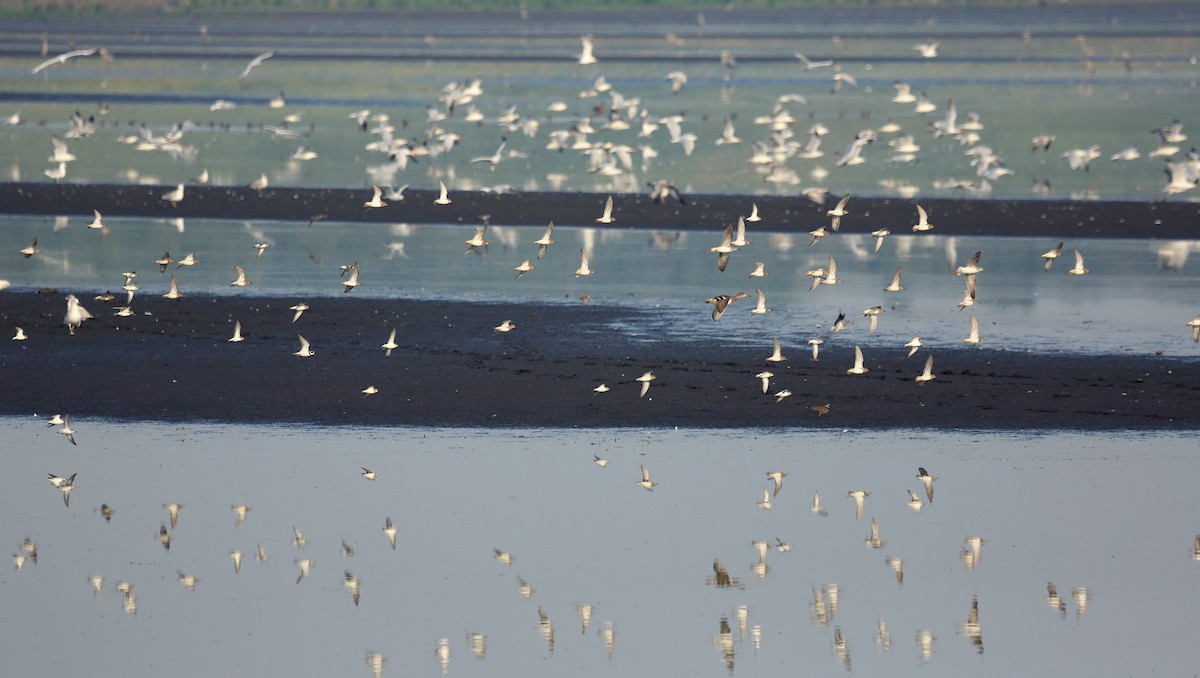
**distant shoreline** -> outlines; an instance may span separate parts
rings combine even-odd
[[[433,205],[436,191],[409,189],[404,200],[379,209],[365,209],[362,204],[371,198],[369,189],[268,188],[260,193],[245,187],[187,186],[185,199],[175,207],[160,197],[174,186],[26,183],[0,183],[0,213],[19,215],[90,215],[94,208],[105,215],[152,218],[196,218],[289,221],[323,221],[377,223],[454,223],[543,226],[551,221],[560,226],[677,231],[720,231],[757,204],[763,219],[750,228],[779,232],[806,232],[829,222],[823,213],[833,205],[819,206],[803,196],[701,194],[685,195],[687,204],[654,204],[646,194],[614,194],[616,222],[607,226],[596,224],[607,193],[518,193],[491,196],[477,191],[451,191],[452,205]],[[916,203],[922,204],[935,228],[930,235],[1200,240],[1200,203],[1177,201],[1146,202],[866,197],[853,197],[849,208],[854,216],[843,221],[843,233],[866,233],[885,226],[897,235],[911,233]]]

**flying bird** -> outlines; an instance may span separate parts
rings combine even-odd
[[[267,51],[255,57],[246,65],[244,69],[238,77],[238,80],[244,80],[254,69],[262,64],[266,60],[274,56],[276,52],[272,51]]]

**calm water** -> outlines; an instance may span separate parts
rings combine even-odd
[[[1027,434],[617,430],[564,432],[392,429],[387,431],[120,423],[75,419],[77,448],[32,415],[4,420],[1,541],[15,554],[26,536],[38,544],[39,562],[0,571],[0,601],[21,615],[0,638],[0,650],[16,674],[39,675],[71,670],[86,655],[89,675],[133,677],[185,673],[256,675],[371,675],[363,660],[369,650],[387,657],[385,675],[437,673],[436,641],[449,639],[448,675],[776,675],[801,665],[826,676],[846,667],[862,675],[1007,675],[1188,674],[1195,669],[1189,629],[1200,600],[1193,543],[1197,505],[1190,479],[1200,470],[1193,441],[1184,434]],[[905,489],[922,494],[917,465],[937,476],[935,502],[911,511]],[[770,470],[791,471],[769,511],[758,507]],[[69,509],[44,478],[46,473],[78,474]],[[138,612],[125,614],[117,581],[133,582]],[[723,589],[707,583],[719,559],[736,584]],[[636,487],[642,463],[660,485],[651,493]],[[753,541],[789,543],[790,553],[770,548],[761,563]],[[343,585],[348,571],[361,582],[358,608]],[[871,491],[857,521],[850,489]],[[466,638],[483,633],[486,655],[477,659]],[[978,632],[964,627],[974,598],[979,602]],[[395,552],[382,530],[389,516],[398,529]],[[235,526],[234,503],[252,507],[243,526]],[[813,490],[819,491],[827,516],[809,511]],[[164,503],[184,504],[173,530]],[[297,559],[312,560],[310,575],[298,583]],[[904,583],[899,583],[888,558],[903,559]],[[983,538],[978,558],[970,559],[968,537]],[[922,630],[936,637],[925,654],[916,638]],[[103,503],[116,510],[109,523],[93,510]],[[616,636],[611,654],[600,632],[610,625]],[[303,550],[291,545],[295,526],[309,542]],[[191,592],[177,580],[180,573],[200,579]],[[1062,611],[1047,598],[1047,582],[1055,584]],[[172,538],[169,552],[158,543],[163,524]],[[360,465],[380,473],[374,483],[360,477]],[[876,519],[881,544],[869,543],[871,519]],[[587,629],[575,608],[593,605]],[[90,575],[103,575],[102,591],[92,594]],[[512,554],[512,565],[501,564],[492,549]],[[554,644],[539,623],[538,609],[547,617]],[[606,469],[592,464],[593,453],[612,460]],[[240,575],[228,553],[243,551]],[[746,632],[738,631],[740,606],[746,607]],[[877,641],[882,617],[891,643]],[[255,560],[260,543],[269,560]]]
[[[43,180],[53,136],[66,134],[71,113],[99,114],[100,130],[73,143],[66,181],[176,184],[208,170],[214,183],[240,185],[266,174],[274,185],[368,187],[371,183],[433,187],[441,177],[456,191],[508,184],[519,190],[640,191],[646,182],[668,177],[686,191],[798,194],[802,187],[823,186],[836,193],[953,195],[952,180],[980,181],[963,145],[928,132],[954,100],[960,124],[971,111],[979,115],[978,146],[989,146],[1015,174],[998,178],[978,196],[1161,199],[1164,161],[1149,157],[1159,140],[1148,132],[1180,119],[1188,132],[1197,91],[1196,38],[1200,33],[1200,11],[1178,6],[1168,10],[1022,11],[964,16],[917,9],[864,20],[861,15],[713,13],[701,27],[692,13],[654,14],[635,25],[620,17],[593,16],[593,24],[546,16],[457,17],[452,23],[416,17],[376,22],[275,17],[247,36],[245,24],[217,17],[157,18],[15,23],[4,33],[13,52],[0,58],[0,114],[21,113],[21,125],[0,126],[1,170],[9,179]],[[814,122],[827,126],[820,158],[788,158],[777,176],[795,173],[786,183],[765,183],[766,166],[749,163],[755,142],[771,143],[771,130],[754,119],[772,114],[782,95],[801,95],[778,106],[797,118],[788,128],[802,146]],[[590,171],[580,150],[547,150],[552,132],[578,127],[587,118],[594,129],[587,141],[636,147],[631,168],[614,177]],[[396,137],[433,148],[434,154],[402,167],[365,147],[380,135],[360,132],[347,115],[362,108],[387,117]],[[178,152],[141,151],[119,141],[145,124],[157,135],[190,120]],[[43,32],[51,57],[74,45],[108,47],[115,61],[83,58],[30,75],[40,61]],[[861,129],[878,129],[890,120],[901,128],[864,149],[865,165],[838,167],[835,163]],[[444,121],[432,119],[445,86],[479,79],[482,92]],[[698,137],[691,157],[662,128],[640,137],[642,111],[652,121],[681,114],[683,133]],[[806,71],[792,55],[797,50],[819,60],[834,60],[859,83],[832,94],[832,66]],[[918,115],[914,103],[893,103],[895,81],[904,81],[936,103],[937,111]],[[1096,145],[1103,153],[1088,172],[1071,172],[1062,152]],[[893,163],[888,140],[910,133],[921,148],[914,163]],[[595,33],[598,64],[579,66],[579,34]],[[518,155],[492,169],[472,158],[491,156],[504,140]],[[250,56],[271,49],[277,52],[243,80],[237,79]],[[1030,152],[1030,138],[1046,133],[1058,137],[1049,153]],[[605,128],[611,109],[621,109],[634,126],[627,130]],[[726,118],[733,118],[740,143],[717,145]],[[689,75],[688,85],[674,95],[665,74],[680,69]],[[500,114],[510,111],[537,129],[498,126]],[[912,45],[938,41],[939,57],[922,60]],[[445,133],[461,135],[459,146],[443,154],[435,148]],[[301,136],[282,140],[261,129],[285,124]],[[1133,145],[1141,158],[1114,162],[1109,156]],[[289,160],[300,145],[318,154],[312,161]],[[722,50],[739,59],[736,71],[721,65]],[[209,111],[218,98],[238,105],[233,110]],[[601,75],[613,89],[593,93]],[[1180,161],[1192,144],[1184,140],[1174,158]],[[283,107],[267,106],[282,91]],[[466,119],[475,106],[483,121]]]
[[[151,263],[167,250],[177,258],[194,251],[203,263],[186,269],[171,268],[185,294],[344,296],[337,266],[359,261],[363,272],[355,296],[460,299],[503,303],[518,312],[548,303],[574,303],[585,294],[595,302],[657,310],[645,322],[622,330],[649,341],[698,336],[726,342],[769,347],[771,337],[803,346],[811,338],[824,335],[840,311],[846,313],[851,326],[838,340],[862,344],[864,350],[892,350],[917,335],[932,346],[962,346],[972,314],[978,318],[987,347],[1018,351],[1198,355],[1185,324],[1194,317],[1200,274],[1190,256],[1199,243],[1088,240],[1069,244],[1050,272],[1042,271],[1040,254],[1057,244],[1050,240],[891,235],[877,254],[870,236],[834,235],[809,248],[810,237],[758,231],[771,217],[749,228],[750,246],[733,254],[726,272],[719,272],[709,248],[718,244],[720,234],[555,228],[555,243],[540,261],[533,243],[544,229],[496,226],[488,230],[488,255],[464,254],[472,226],[261,223],[188,220],[182,224],[142,219],[108,218],[109,237],[83,227],[91,218],[65,217],[58,232],[51,217],[0,217],[0,227],[13,235],[2,273],[14,287],[85,291],[120,290],[123,271],[139,271],[135,310],[152,313],[170,302],[161,299],[170,278]],[[977,306],[959,311],[965,281],[952,273],[976,251],[982,251]],[[735,303],[718,324],[711,321],[706,297],[746,290],[753,298]],[[842,283],[812,291],[805,272],[824,265],[834,255]],[[1073,263],[1072,247],[1079,247],[1091,272],[1082,278],[1065,274]],[[574,278],[581,248],[589,250],[594,276]],[[876,335],[871,336],[861,310],[883,304]],[[14,252],[39,233],[40,254],[27,260]],[[770,314],[751,316],[756,287],[765,293]],[[231,288],[235,263],[245,268],[252,287]],[[904,292],[884,293],[897,267],[903,268]],[[537,268],[517,281],[513,267],[532,257]],[[747,277],[757,261],[765,262],[769,276],[758,279]],[[254,242],[273,243],[262,258],[255,258]],[[100,301],[84,305],[97,314],[105,312]]]

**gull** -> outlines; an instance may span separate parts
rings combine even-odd
[[[174,262],[169,253],[170,252],[165,252],[163,256],[153,262],[160,267],[160,272],[165,272],[169,265],[169,264]]]
[[[396,338],[397,330],[393,328],[390,333],[387,342],[381,346],[385,351],[385,357],[389,357],[394,349],[399,348],[395,340]]]
[[[359,277],[361,270],[359,263],[356,262],[348,268],[349,275],[342,283],[345,287],[344,292],[349,293],[354,288],[360,285]]]
[[[594,55],[594,47],[592,35],[586,35],[579,38],[583,49],[577,58],[578,65],[589,65],[597,63],[598,59]]]
[[[965,339],[963,341],[968,344],[977,344],[985,340],[979,335],[979,327],[978,322],[975,316],[970,316],[970,335]]]
[[[1192,328],[1192,337],[1194,342],[1200,342],[1200,314],[1195,318],[1184,325]]]
[[[1169,181],[1163,191],[1168,195],[1173,195],[1191,190],[1197,186],[1195,173],[1190,163],[1167,162],[1164,170]]]
[[[581,248],[581,262],[579,267],[574,274],[576,277],[592,275],[593,271],[589,265],[589,258],[585,249]]]
[[[1091,270],[1084,267],[1084,259],[1082,255],[1078,250],[1074,250],[1075,262],[1075,267],[1067,271],[1069,275],[1083,275],[1089,273]]]
[[[88,228],[98,230],[106,229],[108,227],[103,222],[101,214],[98,210],[93,210],[94,218],[92,222],[87,225]]]
[[[475,227],[475,232],[473,236],[464,242],[468,247],[464,254],[470,253],[472,251],[476,248],[486,248],[490,243],[484,239],[484,234],[488,226],[484,225],[485,226]]]
[[[816,405],[810,406],[810,409],[817,413],[819,417],[829,413],[831,406],[829,403],[822,405]]]
[[[29,246],[17,251],[27,259],[40,252],[38,245],[38,238],[34,237]]]
[[[177,264],[176,268],[178,269],[185,266],[193,266],[202,262],[196,257],[194,253],[190,252],[175,263]]]
[[[80,327],[83,321],[93,317],[79,302],[79,300],[73,295],[67,295],[66,299],[67,307],[64,317],[64,324],[68,325],[69,334],[73,336],[76,328]]]
[[[300,572],[296,582],[298,584],[310,574],[311,568],[314,561],[310,559],[295,559],[294,564],[298,566],[300,570]]]
[[[31,75],[36,74],[54,64],[64,64],[67,60],[78,57],[90,56],[99,54],[103,58],[107,60],[111,60],[112,56],[105,48],[92,48],[84,49],[74,50],[55,56],[40,63],[31,70]]]
[[[813,61],[800,52],[795,52],[794,56],[804,64],[806,70],[814,70],[821,67],[829,67],[834,65],[834,60],[829,60]]]
[[[389,515],[385,522],[385,526],[382,531],[388,537],[390,545],[393,551],[396,550],[396,537],[397,531]]]
[[[778,494],[782,487],[782,478],[787,476],[789,473],[782,471],[771,471],[766,473],[767,477],[772,479],[774,482],[774,495]]]
[[[440,196],[433,202],[438,205],[447,205],[452,202],[448,195],[448,190],[443,180],[439,180]]]
[[[847,370],[847,374],[852,375],[861,375],[869,372],[869,368],[864,367],[864,358],[860,348],[857,344],[855,347],[855,361],[853,367]]]
[[[302,335],[298,335],[298,337],[300,344],[299,350],[292,354],[301,357],[311,357],[315,352],[311,350],[309,342]]]
[[[924,345],[919,336],[914,336],[910,341],[904,344],[904,348],[909,348],[909,354],[905,357],[912,357],[918,349]]]
[[[553,222],[549,222],[545,232],[541,237],[532,243],[538,245],[537,259],[541,259],[547,251],[549,245],[556,243],[552,238],[552,234],[554,227]]]
[[[918,52],[921,57],[928,59],[937,57],[938,55],[937,49],[940,43],[934,42],[932,43],[919,43],[912,46],[912,49]]]
[[[602,215],[594,221],[598,223],[608,224],[613,223],[616,219],[612,216],[613,208],[613,199],[611,195],[607,197]]]
[[[745,221],[750,222],[757,222],[761,220],[761,218],[758,213],[758,209],[756,203],[752,203],[752,209],[751,214],[747,217],[745,217]]]
[[[822,516],[826,516],[827,512],[823,508],[820,501],[819,491],[814,491],[812,503],[810,507],[810,512]]]
[[[52,155],[48,158],[48,162],[61,164],[74,161],[78,158],[74,154],[70,153],[67,143],[56,137],[51,137],[53,149]]]
[[[769,381],[774,375],[774,373],[767,371],[763,371],[756,374],[755,377],[761,380],[762,390],[763,394],[767,393],[769,389]]]
[[[780,362],[785,361],[788,359],[782,355],[780,343],[777,337],[773,339],[773,351],[771,355],[766,358],[766,361],[771,362]]]
[[[608,386],[603,383],[593,389],[592,389],[594,394],[597,395],[608,392],[610,390]]]
[[[902,291],[905,287],[901,284],[902,268],[898,266],[890,284],[882,289],[887,292],[897,292]]]
[[[869,317],[869,334],[874,334],[877,328],[877,323],[878,315],[884,311],[881,305],[863,310],[863,315]]]
[[[25,341],[28,337],[22,327],[15,327],[16,331],[15,334],[12,338],[12,340],[17,341]]]
[[[1061,252],[1064,242],[1059,242],[1055,247],[1041,255],[1041,258],[1045,259],[1044,266],[1044,270],[1048,272],[1050,269],[1055,259],[1061,256]]]
[[[176,207],[184,198],[185,191],[184,184],[180,183],[174,190],[162,194],[161,199],[171,203],[172,207]]]
[[[161,296],[164,298],[173,300],[181,298],[183,295],[179,292],[177,280],[174,274],[170,279],[169,291]]]
[[[771,510],[774,506],[771,500],[770,487],[768,486],[763,488],[762,500],[756,503],[756,505],[764,510]]]
[[[235,512],[236,517],[235,522],[235,527],[238,527],[245,523],[248,511],[252,510],[250,506],[242,504],[243,505],[231,505],[231,510]]]
[[[310,306],[305,303],[300,303],[289,308],[289,310],[295,311],[292,323],[297,322],[305,311],[309,310]]]
[[[644,397],[650,388],[650,382],[656,379],[656,377],[652,371],[647,371],[635,380],[636,381],[641,383],[640,393],[639,397]]]
[[[720,319],[730,304],[736,301],[744,298],[748,298],[748,294],[744,292],[739,292],[734,295],[719,295],[705,300],[705,303],[714,305],[711,318],[715,321]]]
[[[244,80],[251,72],[254,69],[263,63],[267,59],[271,58],[275,55],[275,51],[267,51],[255,57],[246,65],[244,69],[238,77],[238,80]]]
[[[636,483],[648,491],[652,491],[653,489],[658,483],[652,481],[648,470],[645,465],[641,465],[642,480]]]
[[[69,415],[63,415],[63,423],[61,428],[57,432],[66,436],[66,437],[73,445],[77,445],[77,444],[74,438],[75,429],[70,426],[69,419]]]
[[[765,262],[755,262],[755,267],[753,271],[749,274],[749,277],[764,277],[770,274],[765,270]]]
[[[756,289],[757,297],[757,304],[754,308],[750,310],[750,313],[756,315],[766,314],[772,310],[765,305],[765,295],[760,289]]]
[[[927,498],[930,504],[933,502],[933,482],[939,478],[929,475],[924,467],[919,467],[916,478],[922,482],[925,488]]]
[[[493,327],[493,334],[501,333],[505,333],[509,332],[517,327],[511,320],[504,320],[500,325]]]
[[[981,251],[977,251],[968,261],[965,265],[956,268],[955,275],[974,275],[983,271],[984,269],[978,265],[981,255]]]
[[[856,520],[860,518],[863,512],[864,499],[870,495],[870,492],[859,490],[852,490],[847,493],[847,496],[854,498],[856,505]]]
[[[517,273],[516,279],[520,279],[524,274],[535,269],[536,268],[529,259],[525,259],[521,264],[514,268]]]
[[[916,207],[918,214],[918,223],[912,227],[913,232],[923,232],[933,230],[934,226],[928,222],[928,216],[926,211],[918,204]]]
[[[791,391],[787,389],[782,389],[784,390],[779,391],[774,394],[777,404],[781,402],[786,398],[792,395]]]
[[[819,353],[820,347],[824,342],[824,340],[819,338],[809,339],[808,343],[811,347],[812,356],[811,361],[815,362],[819,361]]]
[[[377,186],[373,186],[373,197],[368,201],[363,204],[364,208],[379,208],[386,207],[388,203],[382,200],[382,189]]]
[[[244,269],[237,265],[233,265],[237,274],[236,279],[229,284],[232,286],[244,287],[253,283],[247,279]]]
[[[609,464],[609,460],[594,454],[594,463],[599,466],[603,468]]]
[[[875,244],[874,251],[878,252],[882,245],[885,237],[891,234],[890,230],[886,228],[881,228],[870,233],[875,239]]]

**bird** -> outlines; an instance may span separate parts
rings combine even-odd
[[[777,404],[781,402],[786,398],[792,395],[791,391],[787,389],[783,389],[775,393],[776,401]]]
[[[28,339],[28,337],[23,328],[19,327],[16,327],[14,337],[13,335],[12,340],[17,341],[24,341]]]
[[[905,287],[901,284],[902,268],[898,267],[890,284],[882,289],[887,292],[897,292],[902,291]]]
[[[188,267],[194,266],[202,262],[197,258],[194,252],[190,252],[181,259],[176,262],[176,269],[187,266]]]
[[[871,232],[870,235],[875,238],[874,252],[878,252],[882,245],[885,237],[891,234],[890,230],[886,228],[882,228]]]
[[[678,189],[671,181],[665,180],[659,180],[649,185],[652,189],[650,196],[651,200],[657,204],[661,204],[669,199],[686,205],[686,200],[683,198]]]
[[[264,241],[265,242],[259,242],[254,245],[254,249],[256,250],[256,258],[261,258],[264,252],[270,245],[269,243]]]
[[[292,543],[296,548],[304,548],[307,546],[308,542],[303,533],[294,526],[292,527],[294,536]]]
[[[728,224],[723,232],[721,242],[716,246],[709,249],[709,252],[718,254],[718,271],[724,271],[727,266],[729,259],[729,254],[738,249],[733,243],[733,224]]]
[[[598,223],[608,224],[613,223],[616,219],[612,216],[613,208],[613,199],[611,195],[607,197],[602,215],[594,221]]]
[[[31,76],[38,73],[52,65],[59,64],[63,64],[70,59],[80,57],[98,55],[107,60],[111,60],[113,58],[106,48],[91,48],[74,50],[55,56],[40,63],[31,70]]]
[[[236,273],[236,279],[229,284],[232,286],[244,287],[253,283],[247,279],[244,269],[237,265],[234,265]]]
[[[592,389],[594,395],[597,395],[608,392],[610,390],[608,386],[603,383]]]
[[[939,478],[929,475],[924,467],[919,467],[916,478],[922,482],[925,488],[927,498],[930,504],[933,502],[933,482]]]
[[[469,253],[477,248],[486,248],[490,243],[483,238],[487,228],[486,225],[474,228],[474,235],[469,239],[463,242],[469,247],[464,253],[465,254]]]
[[[310,347],[310,343],[302,335],[298,335],[298,337],[300,344],[299,350],[292,354],[301,357],[311,357],[315,352]]]
[[[821,285],[833,285],[844,281],[837,277],[837,265],[833,256],[829,256],[825,276],[819,279]]]
[[[847,370],[847,374],[852,375],[861,375],[869,372],[869,368],[864,367],[864,358],[860,347],[856,345],[855,348],[855,359],[853,367]]]
[[[517,273],[516,279],[520,279],[524,274],[535,269],[536,268],[529,259],[526,259],[513,269],[518,272]]]
[[[254,57],[245,67],[237,79],[240,80],[244,80],[252,71],[266,60],[274,56],[276,52],[272,51],[268,51]]]
[[[185,506],[178,503],[167,503],[162,506],[168,511],[171,526],[172,530],[176,528],[180,510]]]
[[[293,318],[292,323],[298,321],[305,311],[309,310],[310,306],[305,303],[300,303],[288,308],[295,311]]]
[[[73,446],[77,444],[74,438],[75,429],[70,426],[69,415],[63,415],[63,423],[61,428],[57,432],[65,436]]]
[[[682,90],[683,86],[687,84],[688,80],[688,73],[681,71],[672,71],[666,75],[665,79],[671,81],[671,88],[673,93],[677,94]]]
[[[769,275],[765,267],[765,262],[755,262],[755,267],[748,277],[764,277]]]
[[[650,387],[650,382],[657,378],[652,371],[647,371],[635,380],[636,381],[641,383],[640,393],[639,397],[644,397],[647,393]]]
[[[389,515],[385,522],[385,526],[382,531],[388,537],[389,543],[393,551],[396,550],[396,537],[397,531]]]
[[[549,245],[556,243],[552,238],[552,234],[554,227],[553,222],[549,222],[545,232],[538,240],[535,240],[533,244],[538,245],[537,259],[541,259],[547,251]]]
[[[1070,275],[1083,275],[1089,273],[1090,269],[1084,267],[1084,259],[1082,255],[1078,250],[1074,250],[1075,266],[1067,272]]]
[[[397,331],[394,327],[390,333],[387,342],[381,346],[385,351],[385,357],[389,357],[394,349],[399,348],[395,341],[396,337]]]
[[[581,53],[577,57],[577,61],[579,65],[589,65],[597,63],[598,59],[594,55],[594,45],[592,35],[586,35],[579,38],[581,43],[582,49]]]
[[[1064,244],[1063,242],[1059,242],[1055,247],[1040,256],[1045,260],[1044,265],[1044,270],[1048,272],[1050,269],[1055,259],[1061,256],[1061,251]]]
[[[388,203],[382,200],[382,189],[378,186],[373,186],[373,194],[372,199],[363,203],[364,208],[379,208],[386,207]]]
[[[344,287],[344,292],[348,293],[353,289],[361,284],[359,279],[361,268],[359,263],[355,261],[347,270],[349,275],[342,283]]]
[[[821,67],[827,67],[835,65],[833,60],[823,60],[815,61],[811,60],[803,54],[795,51],[794,56],[804,64],[806,70],[814,70]]]
[[[246,518],[249,511],[252,510],[250,506],[242,504],[240,505],[231,505],[231,510],[235,512],[235,527],[238,527],[245,523]]]
[[[504,320],[500,325],[493,327],[493,334],[504,333],[510,332],[518,326],[510,320]]]
[[[446,205],[451,204],[451,200],[448,196],[448,190],[443,180],[439,180],[439,184],[440,192],[439,197],[433,202],[438,205]]]
[[[956,276],[961,275],[974,275],[983,272],[983,268],[979,266],[979,262],[981,255],[981,251],[977,251],[967,262],[965,265],[957,267],[955,272]]]
[[[1200,342],[1200,314],[1198,316],[1184,325],[1192,328],[1192,337],[1194,342]]]
[[[38,238],[34,237],[29,246],[17,251],[27,259],[31,258],[35,254],[41,251],[38,247]]]
[[[771,510],[774,506],[771,499],[770,487],[763,487],[762,500],[756,503],[756,505],[764,510]],[[764,549],[763,553],[765,553]]]
[[[645,465],[641,465],[641,470],[642,478],[637,484],[648,491],[651,491],[659,484],[651,480],[650,474]]]
[[[298,566],[300,571],[296,583],[299,584],[304,579],[309,576],[313,562],[311,559],[294,559],[294,564]]]
[[[609,460],[594,454],[594,463],[602,468],[607,467]]]
[[[236,343],[244,341],[244,337],[241,333],[241,328],[240,321],[235,321],[234,331],[233,335],[226,341],[232,343]]]
[[[782,487],[782,479],[788,475],[788,473],[783,471],[770,471],[766,473],[767,477],[774,481],[774,495],[778,495],[778,494]]]
[[[175,300],[183,297],[184,295],[179,291],[177,279],[175,275],[172,275],[170,279],[169,288],[168,292],[162,295],[163,298]]]
[[[752,208],[750,216],[745,217],[745,221],[750,222],[757,222],[761,220],[756,203],[752,203]]]
[[[87,225],[88,229],[101,230],[108,228],[103,222],[101,213],[97,210],[93,210],[94,218],[92,222]]]
[[[913,50],[917,51],[922,58],[930,59],[938,57],[938,50],[939,43],[935,42],[931,43],[919,43],[912,46]]]
[[[869,334],[873,335],[877,328],[878,316],[885,311],[880,305],[863,310],[863,315],[869,318]]]
[[[774,376],[774,373],[767,371],[762,371],[755,375],[755,377],[761,380],[762,391],[765,395],[768,392],[770,379]]]
[[[847,496],[851,497],[855,500],[856,506],[856,520],[860,518],[863,512],[864,502],[865,498],[869,496],[872,493],[861,490],[852,490],[847,493]]]
[[[824,339],[818,338],[808,340],[808,344],[810,345],[812,354],[811,361],[815,362],[819,361],[820,346],[824,344]]]
[[[580,254],[581,258],[581,262],[579,267],[574,274],[576,277],[585,276],[590,276],[594,271],[590,268],[588,256],[585,249],[581,248]]]
[[[243,555],[241,551],[235,549],[228,552],[233,561],[235,570],[235,574],[239,574]]]
[[[364,467],[359,467],[363,469],[362,470],[361,476],[369,480],[375,481],[378,477],[378,473],[370,470]]]
[[[93,317],[80,303],[78,299],[73,295],[67,295],[66,299],[67,307],[64,317],[64,324],[68,325],[69,334],[73,336],[76,328],[80,327],[84,321]]]
[[[248,186],[251,189],[256,191],[261,195],[263,190],[265,190],[269,185],[269,180],[266,174],[262,173],[259,178],[251,182]]]
[[[177,207],[178,203],[184,199],[185,191],[184,184],[180,183],[174,190],[162,194],[161,198],[163,201],[170,202],[173,207]]]
[[[77,474],[72,474],[71,476],[67,477],[58,476],[52,473],[48,475],[48,481],[57,488],[61,488],[65,485],[72,485]]]
[[[746,292],[739,292],[733,295],[728,295],[722,294],[705,300],[707,304],[712,304],[714,307],[711,315],[712,320],[716,321],[720,319],[730,304],[738,300],[750,297]]]
[[[819,491],[814,490],[812,503],[810,507],[810,512],[826,517],[827,513],[823,508],[820,501]]]
[[[933,229],[934,225],[929,222],[926,210],[919,205],[915,205],[918,213],[918,223],[912,227],[912,232],[925,232]]]
[[[836,218],[840,220],[841,217],[847,216],[850,213],[845,209],[851,196],[848,194],[841,198],[834,208],[826,212],[827,216]],[[838,230],[835,226],[833,230]]]
[[[771,355],[766,358],[766,361],[771,362],[782,362],[788,359],[782,355],[780,342],[777,337],[773,339],[773,351]]]
[[[927,358],[925,365],[921,374],[916,377],[915,381],[921,384],[932,380],[936,378],[932,371],[933,363],[933,357],[931,353]]]
[[[351,593],[353,601],[356,607],[359,605],[360,597],[360,588],[359,581],[348,569],[344,574],[344,587]]]
[[[975,316],[970,316],[970,332],[968,337],[963,340],[966,344],[977,344],[985,340],[979,335],[979,327],[977,319]]]
[[[829,413],[832,406],[828,403],[821,405],[816,405],[810,406],[810,409],[817,413],[819,417]]]
[[[153,262],[160,267],[160,272],[165,272],[169,265],[169,264],[174,263],[174,259],[171,258],[169,252],[165,252],[163,256]]]
[[[914,336],[910,341],[904,344],[904,348],[910,349],[908,355],[905,357],[912,357],[918,349],[924,345],[919,336]]]

